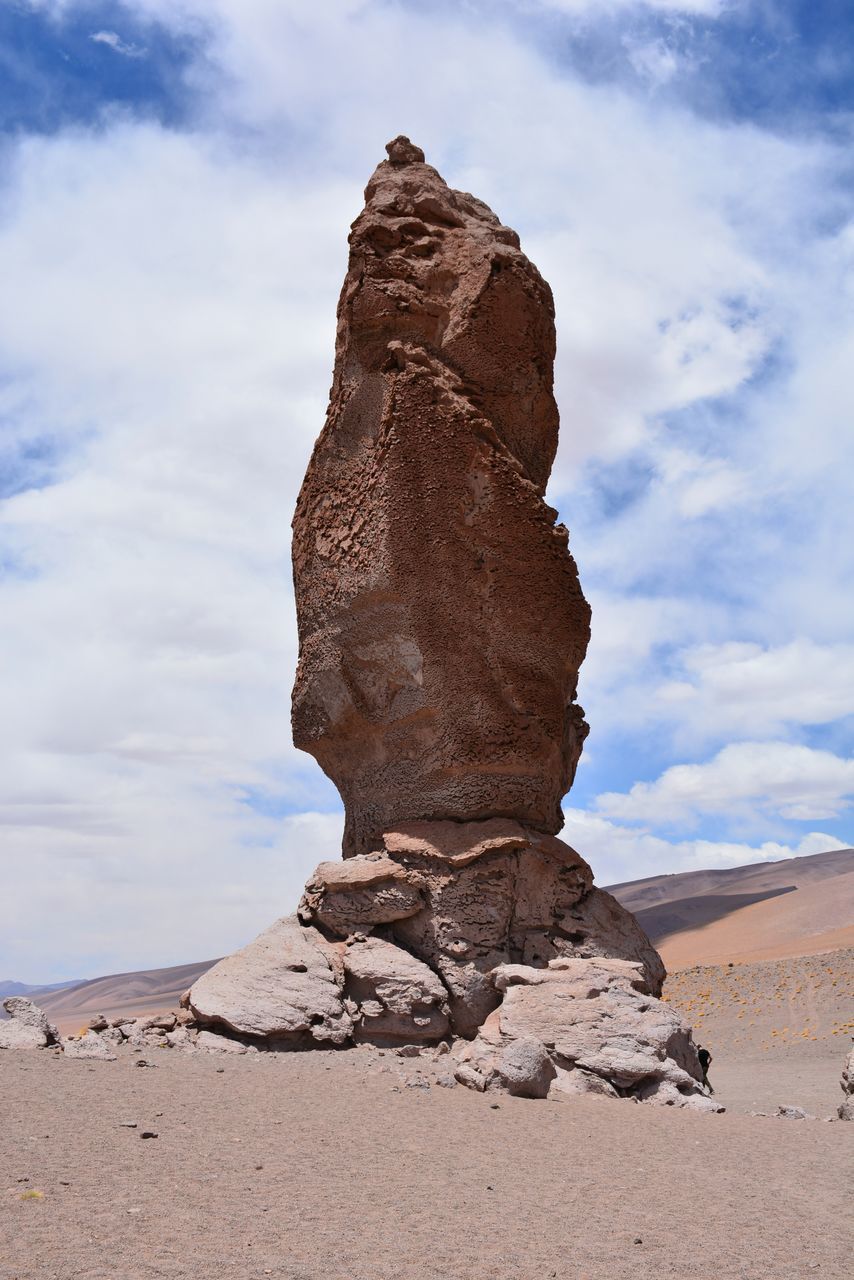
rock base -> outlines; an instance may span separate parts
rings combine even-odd
[[[691,1032],[659,998],[665,973],[660,958],[634,918],[609,895],[593,886],[589,865],[561,841],[503,818],[474,823],[417,822],[384,834],[380,848],[339,862],[322,863],[309,881],[296,916],[282,918],[250,944],[203,975],[187,994],[186,1004],[197,1024],[270,1047],[296,1049],[366,1043],[382,1046],[426,1046],[455,1037],[456,1080],[477,1090],[500,1089],[522,1096],[563,1098],[585,1092],[709,1110],[723,1110],[705,1095]]]

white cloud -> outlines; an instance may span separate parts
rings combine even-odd
[[[733,5],[733,0],[536,0],[543,6],[571,15],[589,15],[594,18],[600,17],[604,14],[634,9],[639,10],[646,9],[665,13],[690,15],[717,18]]]
[[[102,30],[92,34],[90,38],[93,42],[104,44],[120,55],[131,58],[140,58],[146,56],[147,51],[142,47],[123,41],[117,33],[112,31]]]
[[[659,823],[690,823],[701,815],[720,814],[730,818],[760,814],[800,820],[828,819],[840,815],[854,798],[854,759],[844,759],[829,752],[783,742],[744,742],[727,746],[705,764],[681,764],[670,767],[653,783],[640,782],[633,785],[627,794],[612,792],[599,795],[596,806],[605,815],[623,820]]]
[[[568,808],[564,810],[566,822],[560,837],[590,862],[599,885],[614,884],[660,874],[684,872],[712,868],[723,868],[811,855],[848,846],[834,836],[813,831],[792,845],[768,840],[758,846],[736,841],[718,841],[695,839],[669,841],[648,831],[624,826],[583,810]]]
[[[630,63],[637,74],[654,88],[658,88],[670,81],[680,68],[680,60],[674,49],[662,38],[649,41],[634,41],[625,37],[623,42]]]
[[[652,712],[677,717],[683,726],[690,722],[698,736],[705,732],[721,736],[735,732],[776,733],[786,725],[823,725],[854,714],[854,645],[844,643],[822,645],[801,637],[785,645],[766,647],[756,643],[730,641],[720,645],[698,645],[679,654],[680,671],[659,686],[652,701]]]
[[[242,946],[279,915],[294,910],[306,879],[319,861],[334,857],[341,841],[343,820],[339,815],[307,812],[273,820],[254,816],[220,791],[197,782],[195,791],[180,774],[171,780],[166,770],[146,769],[137,763],[95,796],[85,770],[70,770],[68,794],[75,776],[82,781],[88,805],[48,806],[48,797],[40,794],[31,810],[4,804],[0,810],[0,830],[10,855],[4,858],[2,914],[3,960],[38,981],[80,977],[215,958]]]

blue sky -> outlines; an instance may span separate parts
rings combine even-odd
[[[580,693],[593,729],[566,810],[565,838],[591,860],[600,883],[707,865],[730,865],[854,843],[853,391],[854,299],[851,138],[854,115],[854,19],[841,5],[711,0],[471,0],[466,4],[344,0],[311,8],[292,0],[138,0],[134,5],[0,1],[0,274],[0,607],[4,616],[0,718],[0,863],[8,924],[0,937],[0,973],[31,982],[193,959],[234,948],[292,905],[313,864],[336,853],[341,819],[335,790],[289,740],[289,694],[296,654],[288,531],[298,485],[324,414],[348,227],[387,138],[408,131],[452,185],[478,192],[512,225],[556,292],[561,443],[549,494],[566,522],[595,620]]]

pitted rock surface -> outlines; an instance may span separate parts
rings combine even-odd
[[[571,783],[587,728],[574,694],[589,635],[589,613],[563,527],[542,496],[556,450],[558,415],[552,389],[555,336],[552,291],[520,249],[518,239],[481,200],[450,188],[409,139],[397,138],[367,186],[365,208],[352,226],[349,267],[339,302],[335,370],[328,414],[300,494],[294,524],[293,558],[301,654],[292,704],[295,742],[316,758],[345,798],[345,855],[370,852],[383,832],[416,819],[506,816],[551,833],[563,825],[559,801]]]
[[[346,947],[343,957],[346,996],[356,1006],[352,1011],[354,1022],[353,1038],[356,1042],[365,1041],[379,1045],[436,1042],[445,1036],[449,1028],[447,992],[441,980],[428,966],[390,942],[369,936]]]
[[[312,1042],[339,1044],[347,1040],[352,1029],[331,964],[321,947],[315,930],[303,928],[294,916],[279,920],[246,947],[216,964],[193,984],[189,999],[191,1009],[200,1024],[219,1024],[237,1033],[286,1039],[299,1043]]]
[[[386,926],[384,934],[437,971],[447,988],[452,1025],[457,1034],[472,1036],[500,999],[490,975],[495,966],[512,961],[541,966],[560,956],[614,956],[641,963],[649,990],[658,995],[665,974],[661,961],[633,917],[610,896],[594,888],[590,868],[578,854],[560,840],[505,818],[474,823],[412,822],[382,835],[382,852],[320,865],[308,884],[299,909],[300,918],[343,936],[367,925]]]
[[[0,1021],[0,1048],[37,1049],[59,1044],[59,1033],[42,1009],[23,996],[10,996],[3,1000],[3,1006],[9,1016],[8,1020]]]
[[[688,1030],[670,1007],[649,994],[640,965],[622,960],[597,960],[561,958],[540,969],[522,965],[499,965],[492,978],[503,999],[498,1009],[486,1020],[478,1035],[460,1054],[460,1082],[481,1089],[506,1086],[505,1059],[514,1046],[540,1043],[553,1068],[548,1097],[594,1092],[710,1111],[723,1110],[703,1093],[697,1056]]]

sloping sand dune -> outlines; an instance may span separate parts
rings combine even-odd
[[[653,878],[611,886],[610,891],[636,915],[660,951],[669,970],[696,964],[737,963],[813,954],[854,946],[854,850],[849,849],[800,858],[722,870],[701,871]]]

